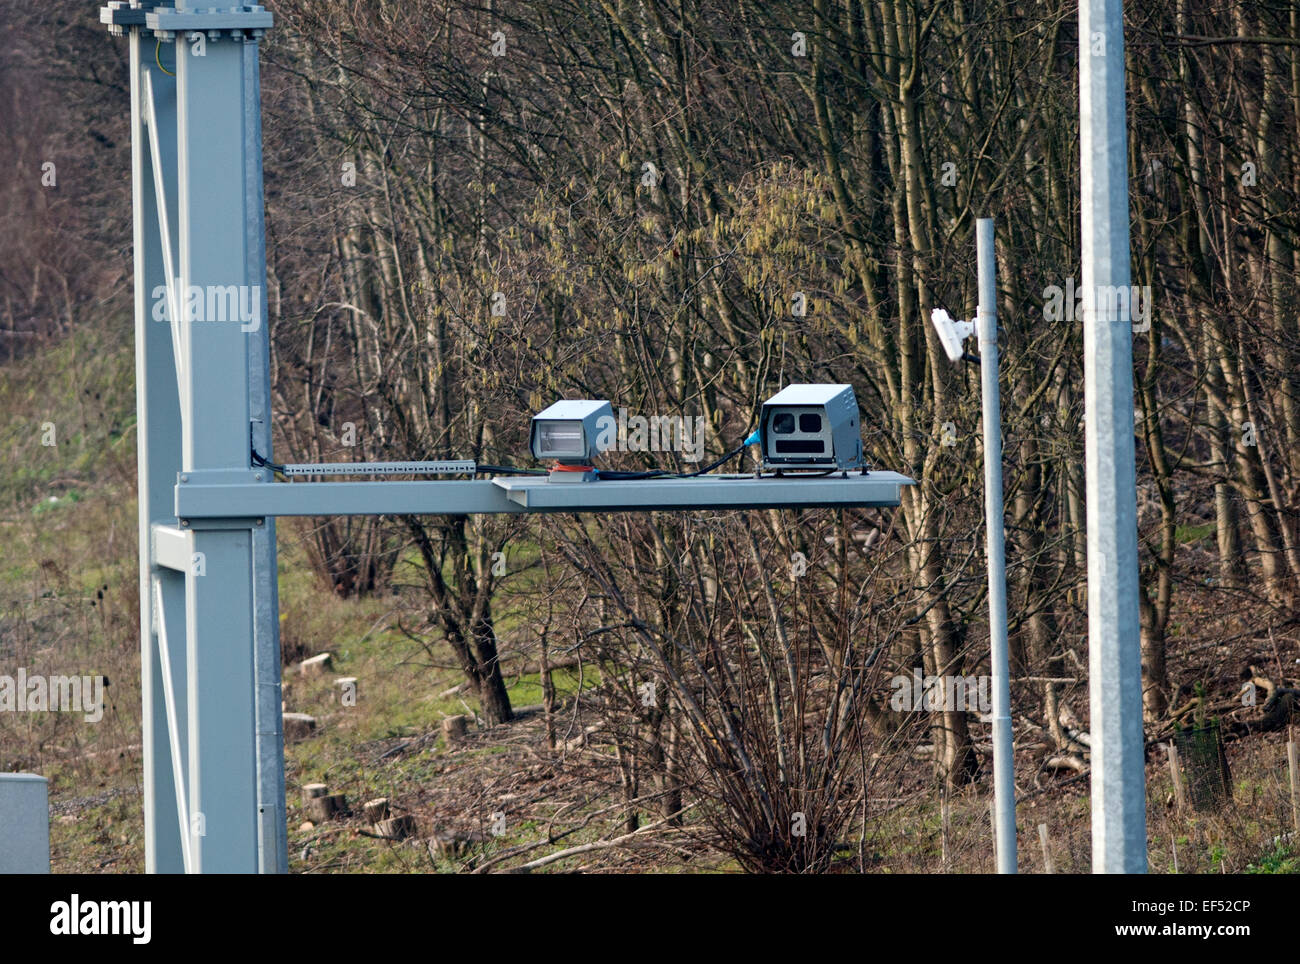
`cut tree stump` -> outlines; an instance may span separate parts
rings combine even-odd
[[[334,819],[341,819],[347,815],[348,811],[345,794],[327,794],[322,796],[315,797],[306,801],[306,810],[311,819],[317,824]]]
[[[316,728],[316,719],[306,713],[282,713],[284,737],[286,741],[295,742],[303,740],[313,736]]]
[[[366,821],[372,824],[377,824],[387,819],[390,815],[389,806],[389,802],[387,798],[379,798],[363,803],[363,813]]]
[[[311,675],[320,673],[328,669],[332,668],[332,655],[329,653],[322,653],[304,660],[298,664],[299,675]]]
[[[416,834],[416,826],[415,817],[408,815],[403,815],[379,821],[374,824],[374,831],[377,836],[393,840],[401,840]]]
[[[328,785],[321,783],[304,784],[301,789],[304,808],[310,800],[327,795],[328,791]]]
[[[452,830],[453,831],[435,831],[429,839],[428,845],[431,856],[451,860],[455,860],[468,853],[473,847],[485,843],[487,839],[482,833]]]
[[[324,796],[328,794],[328,788],[326,784],[320,783],[307,784],[302,786],[302,797],[305,805],[308,800]]]
[[[445,718],[442,722],[443,733],[448,743],[459,742],[467,736],[467,717],[463,715],[456,715]]]

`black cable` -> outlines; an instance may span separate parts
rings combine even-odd
[[[626,471],[598,470],[598,478],[606,480],[634,480],[668,477],[672,474],[664,470]]]
[[[251,460],[254,466],[270,468],[273,472],[285,473],[285,466],[280,464],[274,463],[261,456],[255,449],[251,449]]]
[[[490,472],[505,474],[538,475],[544,475],[548,474],[547,470],[541,469],[531,469],[509,466],[500,466],[477,463],[475,473]]]
[[[793,478],[817,478],[832,475],[842,470],[836,468],[831,468],[823,470],[786,472],[782,473],[784,477]]]
[[[747,447],[743,442],[742,444],[708,466],[695,472],[683,474],[678,477],[684,478],[697,477],[707,473],[723,465],[731,459],[744,452]]]
[[[600,479],[615,481],[622,480],[636,480],[658,478],[691,478],[703,475],[717,468],[744,451],[746,446],[742,444],[716,461],[701,469],[690,473],[676,473],[661,469],[642,471],[609,471],[601,470],[597,473]]]

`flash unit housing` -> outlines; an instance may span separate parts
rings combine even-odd
[[[759,437],[762,464],[765,469],[857,469],[864,464],[856,397],[852,386],[843,384],[794,384],[787,387],[764,403],[760,412]]]
[[[532,455],[539,460],[553,459],[562,465],[586,465],[602,450],[597,446],[602,427],[613,424],[614,416],[611,404],[604,400],[570,400],[556,402],[533,417],[531,424],[530,445]],[[608,418],[610,422],[602,424],[603,418]]]

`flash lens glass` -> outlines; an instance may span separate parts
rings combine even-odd
[[[568,421],[540,422],[538,429],[539,452],[541,456],[557,456],[580,457],[585,455],[583,432],[581,423]]]

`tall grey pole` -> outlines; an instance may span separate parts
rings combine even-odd
[[[1008,654],[1000,396],[998,378],[999,360],[997,340],[996,273],[993,218],[977,220],[978,295],[977,330],[980,352],[984,446],[986,533],[991,659],[993,691],[993,736],[997,870],[1004,875],[1017,873],[1017,851]]]
[[[1132,361],[1123,22],[1122,0],[1080,0],[1081,239],[1084,304],[1086,473],[1093,870],[1098,873],[1144,873],[1146,869],[1145,782],[1140,657]]]
[[[288,873],[282,706],[281,654],[279,633],[275,519],[269,518],[252,532],[254,592],[254,654],[257,794],[259,822],[258,833],[259,873]],[[261,291],[256,301],[260,322],[247,336],[251,444],[263,458],[273,460],[272,442],[268,296],[266,286],[266,266],[259,49],[257,37],[243,37],[241,51],[243,77],[245,246],[246,278]],[[274,482],[270,471],[260,473],[265,484]]]

